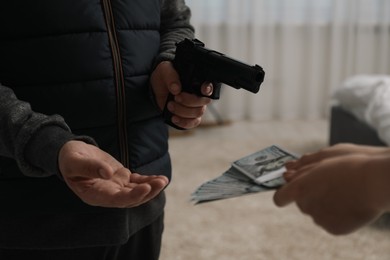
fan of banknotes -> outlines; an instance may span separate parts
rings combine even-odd
[[[220,176],[204,183],[195,190],[191,195],[191,199],[195,204],[230,198],[275,189],[286,183],[283,177],[285,170],[284,164],[288,161],[297,159],[298,156],[285,150],[275,145],[271,146],[244,157],[238,160],[233,162],[230,168]]]

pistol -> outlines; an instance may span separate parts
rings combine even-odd
[[[205,82],[211,82],[213,85],[213,93],[207,98],[215,99],[219,99],[222,83],[237,89],[242,88],[253,93],[258,93],[261,84],[264,80],[265,73],[263,69],[258,65],[251,66],[242,62],[229,57],[217,51],[205,48],[205,44],[197,39],[184,39],[183,41],[176,43],[176,50],[175,57],[173,61],[173,65],[179,75],[182,87],[182,91],[198,95],[199,96],[206,96],[201,93],[201,85]],[[172,114],[167,110],[165,105],[164,116],[167,123],[176,128],[182,129],[171,122]],[[173,95],[169,95],[167,103],[173,99]]]

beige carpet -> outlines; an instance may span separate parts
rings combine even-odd
[[[326,121],[302,121],[280,122],[267,121],[259,123],[240,122],[229,125],[210,128],[199,128],[187,135],[171,137],[170,146],[173,163],[173,180],[167,191],[166,221],[161,258],[163,260],[220,260],[246,259],[289,260],[301,259],[330,260],[338,259],[343,260],[379,260],[390,259],[390,231],[382,226],[368,226],[351,235],[335,237],[318,228],[307,215],[301,215],[294,204],[285,208],[277,208],[272,201],[273,192],[260,193],[194,206],[189,200],[190,194],[202,183],[219,175],[229,168],[232,161],[275,143],[293,152],[302,154],[325,146],[328,140],[328,125]]]

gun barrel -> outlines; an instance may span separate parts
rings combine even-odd
[[[264,81],[265,74],[263,69],[258,65],[251,66],[247,64],[229,57],[219,52],[202,47],[199,47],[194,54],[194,59],[198,59],[198,64],[202,64],[202,68],[209,68],[204,73],[207,80],[207,77],[238,89],[242,88],[251,92],[256,93],[259,91],[261,83]]]
[[[185,91],[202,96],[199,88],[201,83],[207,81],[220,85],[220,82],[238,89],[242,88],[248,91],[255,93],[259,91],[261,84],[264,80],[265,73],[262,68],[258,65],[251,66],[245,63],[229,57],[222,53],[209,49],[205,48],[203,43],[196,39],[185,39],[177,44],[176,53],[173,63],[179,74]],[[213,95],[209,98],[218,99],[219,95],[220,86],[214,90]]]

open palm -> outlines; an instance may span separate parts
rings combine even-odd
[[[82,200],[89,205],[107,207],[134,207],[149,201],[161,192],[168,183],[168,179],[164,176],[146,176],[135,173],[132,173],[113,157],[95,146],[79,141],[69,141],[61,149],[59,155],[59,167],[62,175],[69,188]]]

